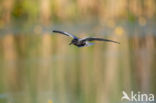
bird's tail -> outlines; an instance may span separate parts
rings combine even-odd
[[[85,46],[87,47],[95,44],[93,43],[86,42],[86,45]]]

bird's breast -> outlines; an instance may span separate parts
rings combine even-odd
[[[84,42],[79,41],[74,43],[76,46],[85,46],[87,44]]]

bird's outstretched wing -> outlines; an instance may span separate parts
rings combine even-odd
[[[77,39],[79,38],[74,35],[66,32],[65,32],[57,30],[53,30],[53,32],[63,34],[67,36],[69,36],[73,38],[73,39]]]
[[[87,38],[80,39],[83,41],[101,41],[112,42],[120,44],[120,43],[115,41],[106,39],[100,38],[91,37],[87,37]]]

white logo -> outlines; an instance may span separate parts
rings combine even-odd
[[[124,99],[128,99],[126,100],[130,101],[130,99],[127,94],[127,93],[123,91],[122,94],[123,92],[123,97],[121,98],[122,102]]]
[[[131,92],[129,96],[128,95],[124,90],[122,93],[123,95],[121,99],[122,101],[125,100],[129,101],[142,102],[154,102],[154,94],[147,94],[139,92],[135,93],[132,91]]]

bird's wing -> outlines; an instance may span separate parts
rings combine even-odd
[[[115,41],[106,39],[100,38],[91,37],[87,37],[87,38],[80,39],[83,41],[101,41],[112,42],[120,44],[120,43]]]
[[[74,35],[66,32],[65,32],[57,30],[53,30],[53,32],[63,34],[67,36],[69,36],[73,38],[73,39],[77,39],[79,38]]]

